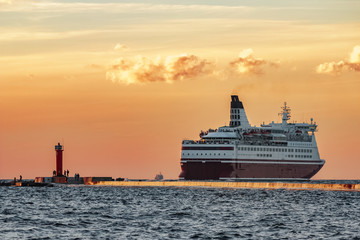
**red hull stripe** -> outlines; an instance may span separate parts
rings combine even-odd
[[[182,147],[182,150],[234,150],[234,147]]]
[[[256,162],[262,162],[266,161],[273,162],[280,162],[278,163],[284,162],[311,163],[323,163],[323,161],[319,160],[289,160],[263,159],[195,159],[181,158],[181,161],[198,162],[206,161],[213,162],[232,161],[237,161]]]

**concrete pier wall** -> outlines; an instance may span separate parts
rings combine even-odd
[[[345,190],[360,191],[360,184],[330,184],[294,183],[268,182],[216,182],[194,181],[120,181],[90,181],[85,183],[88,185],[117,186],[138,187],[200,187],[223,188],[245,188],[268,189],[307,189],[336,190]]]

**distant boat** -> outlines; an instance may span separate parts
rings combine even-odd
[[[163,175],[160,173],[155,176],[155,180],[159,181],[162,180],[163,180]]]

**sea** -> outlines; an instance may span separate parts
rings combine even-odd
[[[279,189],[275,190],[265,189],[241,189],[219,188],[183,187],[123,187],[68,185],[57,185],[53,187],[0,187],[0,239],[347,239],[360,239],[360,192],[352,191],[295,190]]]

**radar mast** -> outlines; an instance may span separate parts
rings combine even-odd
[[[284,106],[280,108],[283,110],[279,113],[280,117],[282,114],[282,124],[285,125],[286,125],[288,120],[290,120],[291,116],[291,111],[290,107],[288,107],[286,102],[284,102]]]

